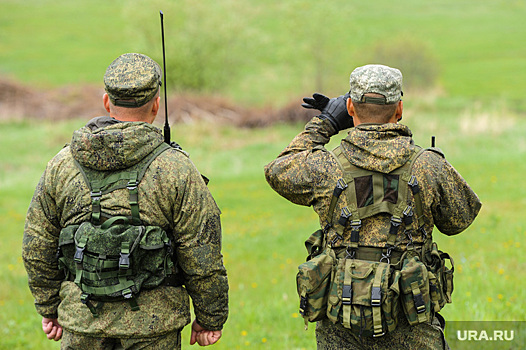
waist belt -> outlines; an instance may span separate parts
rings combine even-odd
[[[355,252],[354,259],[370,261],[379,261],[388,262],[384,257],[384,253],[385,249],[377,247],[359,247]],[[405,251],[395,251],[393,250],[389,258],[389,263],[393,265],[398,263],[401,259],[405,253]],[[342,247],[342,248],[336,251],[337,258],[345,258],[349,256],[347,250]]]
[[[168,274],[163,281],[158,287],[162,286],[179,287],[184,285],[184,278],[181,273],[176,273],[178,274]],[[68,274],[68,275],[65,280],[73,282],[75,281],[75,276],[71,275],[73,274]],[[143,288],[144,290],[148,290],[158,288],[156,287],[152,288]]]

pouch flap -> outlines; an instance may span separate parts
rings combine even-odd
[[[61,230],[59,237],[59,246],[61,246],[74,243],[74,236],[79,226],[80,225],[69,225]]]
[[[148,226],[145,228],[145,232],[141,239],[140,244],[140,249],[151,250],[160,249],[166,246],[170,240],[169,239],[166,232],[160,227],[156,226]]]
[[[298,285],[298,289],[302,288],[307,293],[311,293],[319,287],[324,280],[328,278],[332,270],[334,258],[325,251],[314,258],[302,264],[298,268],[298,274],[297,279]]]
[[[135,226],[124,224],[115,224],[105,229],[94,225],[90,222],[83,222],[75,233],[75,242],[77,243],[83,239],[88,242],[86,249],[88,251],[100,255],[120,255],[122,244],[126,242],[129,243],[130,253],[134,250],[144,230],[144,226]]]

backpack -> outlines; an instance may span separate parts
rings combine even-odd
[[[299,266],[297,277],[297,286],[300,299],[300,311],[306,322],[314,322],[328,317],[332,322],[341,324],[356,334],[377,337],[395,329],[400,315],[404,314],[411,325],[430,321],[446,302],[451,302],[453,268],[446,268],[445,260],[450,259],[449,255],[440,251],[424,230],[422,199],[417,179],[411,172],[415,160],[426,150],[417,148],[406,163],[388,174],[370,171],[354,166],[347,160],[340,146],[331,152],[345,175],[337,181],[329,207],[328,221],[324,227],[312,234],[306,242],[308,254],[307,261]],[[391,215],[387,242],[384,248],[358,246],[362,220],[381,213]],[[401,228],[411,242],[405,250],[397,249],[396,239]],[[342,193],[346,196],[347,206],[342,208],[339,220],[332,222],[337,202]],[[424,243],[421,247],[412,243],[414,233],[423,235]],[[343,242],[343,232],[349,226],[351,230],[350,242]],[[328,232],[333,232],[334,240],[327,242]],[[412,194],[412,200],[408,199],[409,190]],[[342,241],[342,245],[336,246],[337,241]]]
[[[148,226],[143,224],[139,215],[139,201],[137,187],[149,166],[157,156],[172,147],[163,143],[141,161],[129,168],[113,171],[99,171],[84,167],[74,160],[89,187],[92,207],[91,220],[63,228],[60,233],[57,256],[59,268],[63,268],[67,279],[72,280],[82,291],[81,302],[87,306],[96,318],[98,314],[98,309],[102,304],[94,305],[91,301],[115,301],[128,300],[132,310],[137,311],[139,307],[136,298],[142,289],[153,289],[163,284],[177,286],[182,284],[172,260],[173,255],[172,236],[158,226]],[[129,192],[129,203],[131,210],[131,216],[112,216],[102,212],[100,202],[101,196],[126,187]]]

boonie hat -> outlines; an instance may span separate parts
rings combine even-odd
[[[358,102],[384,105],[385,104],[392,104],[398,102],[403,94],[402,89],[402,74],[400,70],[383,65],[367,65],[357,68],[350,74],[350,96],[353,102]],[[368,93],[374,93],[382,95],[384,97],[377,97],[363,96]]]
[[[109,65],[104,76],[105,89],[113,105],[123,107],[134,108],[142,106],[151,100],[158,91],[161,81],[161,70],[158,64],[148,56],[137,53],[127,53],[120,56]]]

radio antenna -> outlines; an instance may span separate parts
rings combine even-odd
[[[163,13],[161,10],[160,13],[161,29],[162,41],[163,63],[163,71],[164,99],[165,114],[164,135],[164,139],[165,143],[170,144],[171,142],[170,128],[168,118],[167,95],[166,69],[165,49],[164,28],[163,17]]]

